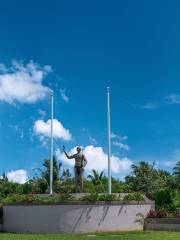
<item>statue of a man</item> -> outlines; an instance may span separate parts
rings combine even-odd
[[[82,193],[83,191],[83,179],[84,167],[86,166],[87,162],[87,160],[85,156],[82,152],[82,149],[79,147],[76,148],[77,151],[78,152],[70,156],[69,156],[65,150],[65,148],[63,145],[63,151],[68,159],[75,159],[74,171],[75,175],[75,181],[76,193]]]

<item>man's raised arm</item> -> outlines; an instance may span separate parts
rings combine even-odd
[[[66,156],[68,159],[72,159],[75,158],[75,155],[73,155],[69,156],[65,150],[65,148],[63,148],[63,151]]]

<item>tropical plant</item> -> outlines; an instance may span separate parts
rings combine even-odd
[[[88,201],[92,202],[101,201],[108,201],[106,202],[117,200],[117,199],[116,195],[110,194],[104,194],[93,193],[86,195],[81,198],[82,201]]]
[[[93,170],[92,169],[92,173],[90,176],[89,174],[87,178],[89,178],[93,184],[93,185],[97,186],[95,185],[102,185],[102,180],[104,175],[104,171],[103,171],[99,173],[97,172],[99,171]]]
[[[135,193],[129,193],[125,195],[124,194],[123,201],[125,204],[126,204],[133,201],[139,202],[144,201],[144,197],[141,193],[137,192]]]
[[[179,189],[180,189],[180,160],[173,169],[173,174],[175,178],[174,181],[175,179],[175,187]]]
[[[169,176],[169,173],[161,170],[156,170],[155,167],[155,162],[152,164],[147,163],[147,162],[142,161],[137,165],[132,165],[132,174],[128,176],[125,177],[125,182],[130,186],[132,191],[152,192],[154,192],[165,187],[167,184],[167,180]]]
[[[155,200],[156,206],[157,209],[166,208],[172,203],[171,189],[170,191],[167,187],[167,189],[160,190],[155,192],[153,195],[153,199]]]
[[[46,180],[49,186],[50,178],[50,160],[45,159],[43,163],[44,170],[42,170],[42,178],[46,179]],[[53,156],[53,182],[56,182],[59,178],[59,169],[57,159],[56,160],[55,156]]]
[[[66,181],[71,178],[71,174],[69,169],[63,169],[62,175],[61,176],[61,180],[62,180]]]
[[[34,169],[35,175],[32,182],[32,191],[38,193],[43,193],[47,192],[48,188],[49,188],[50,176],[50,160],[46,159],[43,162],[43,168],[38,168]],[[56,189],[56,185],[60,179],[59,174],[59,168],[57,160],[54,155],[53,158],[53,177],[54,189]]]

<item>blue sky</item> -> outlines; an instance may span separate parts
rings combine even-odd
[[[112,139],[112,151],[114,168],[113,175],[121,178],[129,172],[130,164],[143,160],[151,162],[156,161],[157,166],[165,169],[170,170],[180,158],[180,49],[180,1],[132,1],[68,1],[2,1],[0,8],[0,27],[1,31],[0,44],[0,67],[1,71],[0,80],[0,149],[1,163],[0,172],[4,170],[11,171],[24,170],[28,176],[32,176],[34,168],[40,166],[43,159],[49,157],[48,138],[48,121],[50,114],[50,99],[48,95],[48,89],[53,89],[55,94],[55,117],[58,122],[55,143],[55,151],[66,166],[72,167],[72,164],[66,161],[59,151],[63,143],[71,152],[74,146],[81,145],[90,159],[89,171],[91,167],[104,170],[106,165],[107,142],[106,101],[106,87],[111,86],[111,126],[113,134]],[[39,119],[40,123],[38,130],[35,126]],[[8,81],[12,82],[11,87],[7,86]],[[42,127],[46,127],[46,131],[42,133]],[[69,132],[69,139],[64,140]],[[34,79],[40,73],[38,80]],[[26,72],[26,76],[20,75]],[[13,177],[17,175],[11,172]],[[32,94],[34,100],[30,99]]]

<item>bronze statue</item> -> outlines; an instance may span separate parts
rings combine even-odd
[[[86,166],[87,162],[87,160],[85,156],[82,152],[82,149],[79,147],[76,148],[77,151],[78,152],[70,156],[69,156],[65,150],[65,148],[63,145],[63,151],[68,159],[75,159],[74,171],[75,175],[75,181],[76,193],[82,193],[83,191],[83,179],[84,167]]]

